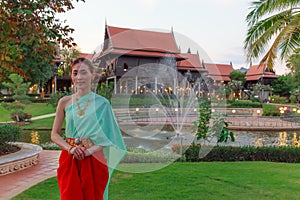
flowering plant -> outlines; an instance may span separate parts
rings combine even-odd
[[[16,113],[12,113],[10,117],[12,119],[17,122],[28,121],[30,121],[32,116],[32,115],[27,113],[21,112],[14,112]]]

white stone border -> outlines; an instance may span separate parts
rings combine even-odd
[[[19,142],[14,142],[16,143],[11,143],[21,148],[20,150],[14,153],[7,155],[1,156],[0,159],[0,176],[1,176],[15,172],[31,167],[38,164],[39,162],[39,153],[43,150],[40,146],[32,144]]]

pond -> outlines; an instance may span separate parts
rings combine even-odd
[[[300,130],[295,131],[233,131],[235,136],[236,141],[225,144],[220,144],[220,145],[243,146],[284,146],[288,145],[293,146],[300,146]],[[171,142],[174,136],[174,132],[170,131],[162,131],[149,137],[143,137],[139,136],[144,132],[138,128],[133,130],[132,129],[132,134],[123,137],[127,147],[147,149],[148,150],[153,150],[162,148]],[[22,132],[19,141],[29,143],[37,143],[41,145],[51,141],[51,130],[26,130]],[[133,137],[133,135],[137,135],[137,137]]]

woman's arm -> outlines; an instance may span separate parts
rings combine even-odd
[[[89,156],[98,151],[101,151],[105,148],[102,146],[94,145],[85,150],[85,156]]]
[[[65,119],[65,109],[67,104],[68,104],[70,97],[63,97],[63,98],[59,100],[56,112],[56,116],[53,125],[51,135],[51,140],[58,145],[63,149],[67,151],[68,151],[69,154],[73,154],[75,158],[80,160],[84,159],[85,153],[85,148],[79,146],[73,147],[66,142],[60,135],[60,133],[64,119]]]
[[[63,149],[66,150],[68,150],[70,146],[60,135],[60,133],[65,116],[65,111],[64,111],[67,100],[65,97],[61,99],[60,99],[56,110],[56,114],[52,129],[51,136],[51,140]]]

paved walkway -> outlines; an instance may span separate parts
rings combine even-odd
[[[43,150],[40,154],[39,164],[34,166],[8,175],[0,176],[0,200],[8,200],[22,192],[42,181],[52,177],[56,176],[56,170],[58,166],[58,159],[61,151]]]

